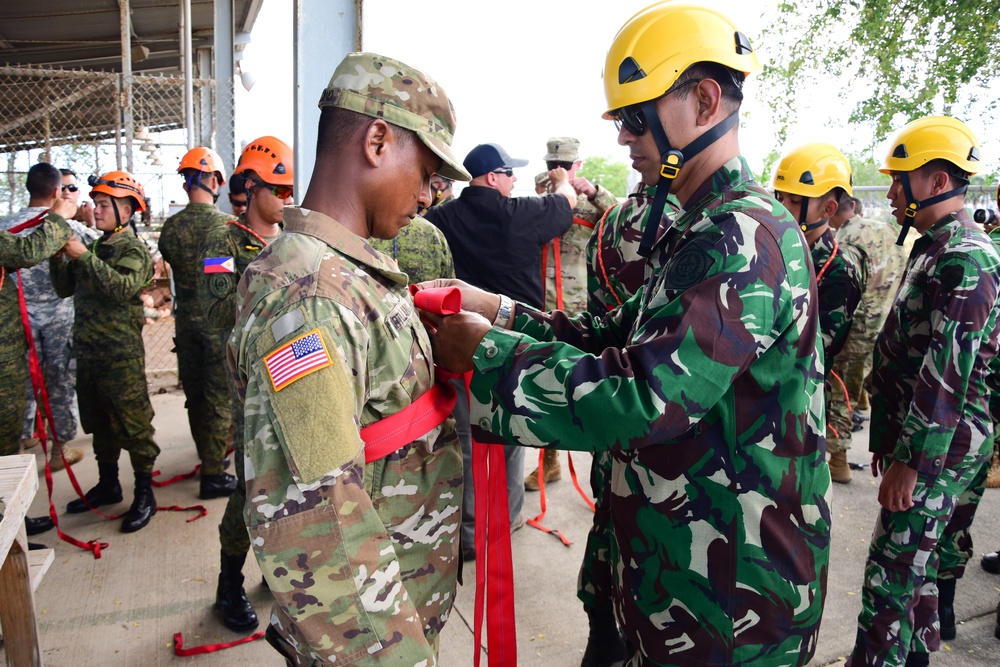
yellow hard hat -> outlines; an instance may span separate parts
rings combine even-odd
[[[933,160],[940,159],[946,160],[968,174],[977,174],[982,168],[980,153],[980,145],[973,133],[963,122],[949,116],[929,116],[911,122],[897,132],[890,142],[888,153],[880,170],[883,173],[913,171]]]
[[[781,160],[776,170],[773,182],[774,189],[782,192],[809,198],[821,197],[837,187],[843,188],[849,195],[853,194],[852,171],[849,161],[840,150],[830,144],[822,142],[813,142],[801,146],[786,154]]]
[[[715,62],[748,75],[759,69],[757,56],[748,39],[728,17],[716,10],[696,4],[669,1],[653,5],[637,13],[628,20],[615,37],[607,55],[603,76],[608,110],[603,117],[610,120],[615,110],[659,97],[670,88],[688,67],[699,62]]]

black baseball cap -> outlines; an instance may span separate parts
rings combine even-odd
[[[478,145],[468,153],[463,163],[466,170],[475,178],[499,169],[522,167],[528,165],[528,160],[511,158],[503,148],[497,144],[489,143]]]

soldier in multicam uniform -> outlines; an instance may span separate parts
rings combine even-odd
[[[928,665],[929,653],[940,648],[938,611],[945,626],[946,586],[954,593],[954,580],[937,579],[943,533],[955,530],[955,522],[972,520],[954,514],[959,496],[983,477],[992,449],[993,429],[989,414],[988,365],[997,352],[996,318],[1000,307],[1000,252],[964,210],[964,196],[970,176],[981,170],[978,141],[964,124],[950,117],[932,116],[909,123],[893,137],[882,171],[893,178],[887,194],[897,221],[903,226],[900,242],[911,224],[921,235],[912,248],[900,288],[875,346],[871,391],[873,474],[883,473],[879,493],[880,510],[868,556],[856,645],[847,665]]]
[[[189,425],[201,463],[199,497],[205,499],[227,496],[236,489],[237,479],[224,471],[227,439],[232,423],[231,402],[225,358],[226,332],[214,326],[207,320],[203,304],[198,295],[203,273],[203,245],[210,231],[223,225],[234,217],[221,211],[215,206],[220,186],[225,184],[221,158],[211,148],[195,147],[184,155],[177,170],[183,177],[189,203],[183,210],[166,220],[160,233],[158,247],[165,261],[170,265],[174,288],[175,345],[178,363],[178,375],[185,394]]]
[[[409,65],[371,53],[352,53],[340,63],[320,101],[319,154],[302,208],[285,208],[285,232],[250,264],[239,285],[240,310],[229,348],[229,360],[245,402],[248,499],[246,514],[254,550],[275,601],[267,639],[293,665],[435,665],[440,633],[454,601],[463,460],[451,417],[435,412],[434,428],[410,442],[392,441],[380,452],[359,431],[411,418],[431,398],[448,393],[434,382],[433,351],[408,294],[406,277],[390,259],[367,244],[368,237],[391,238],[430,200],[428,181],[435,171],[450,178],[469,179],[449,149],[456,119],[442,88]]]
[[[142,186],[126,171],[112,171],[99,179],[92,177],[90,197],[94,200],[95,226],[105,234],[88,247],[73,238],[66,245],[64,254],[50,260],[51,279],[59,297],[74,297],[73,347],[77,357],[77,393],[83,430],[93,435],[93,447],[99,470],[99,482],[81,498],[68,503],[67,513],[81,513],[100,506],[121,502],[123,497],[119,479],[118,460],[122,449],[128,450],[135,477],[134,499],[122,522],[122,532],[132,533],[146,526],[157,510],[152,488],[152,472],[159,449],[153,439],[153,411],[147,391],[144,347],[141,332],[144,320],[140,293],[153,277],[153,261],[145,244],[135,236],[131,223],[133,214],[146,208]]]
[[[602,318],[587,313],[571,320],[559,312],[543,314],[518,304],[514,313],[508,299],[463,286],[463,299],[474,312],[444,318],[426,315],[438,328],[435,344],[439,365],[452,371],[472,370],[472,423],[477,437],[526,445],[613,451],[611,516],[615,538],[611,545],[616,614],[628,641],[628,665],[666,664],[688,666],[711,664],[805,665],[814,653],[824,597],[830,538],[829,473],[824,461],[823,373],[816,299],[805,241],[790,214],[750,177],[750,169],[739,154],[736,126],[744,76],[759,67],[750,43],[726,16],[701,6],[662,2],[635,15],[615,37],[604,68],[609,117],[620,122],[619,142],[629,146],[635,170],[653,161],[661,175],[648,218],[659,223],[669,191],[686,205],[657,241],[660,225],[645,227],[640,252],[660,254],[661,271],[642,291]]]
[[[660,267],[658,253],[645,258],[637,253],[656,187],[646,187],[641,181],[635,193],[630,194],[624,203],[611,208],[601,218],[587,245],[588,312],[596,316],[612,311],[630,298],[659,273]],[[610,514],[611,492],[610,487],[613,459],[610,451],[595,452],[591,468],[591,486],[594,497],[595,511],[579,575],[577,595],[587,612],[589,628],[588,641],[580,667],[602,667],[619,662],[624,654],[624,640],[618,630],[614,616],[613,597],[614,577],[609,560],[610,546],[614,538]],[[671,194],[666,201],[671,213],[662,216],[656,239],[660,238],[670,226],[673,214],[681,208],[675,197]],[[655,182],[660,176],[654,165],[645,164],[643,178]]]
[[[28,367],[25,361],[28,348],[21,318],[17,284],[18,270],[30,267],[50,257],[61,249],[73,233],[66,221],[74,214],[76,207],[71,201],[57,198],[39,226],[34,227],[31,232],[20,236],[8,233],[6,224],[0,232],[0,456],[17,455],[25,407],[25,388],[28,384]],[[33,535],[50,530],[53,526],[51,519],[47,516],[25,519],[28,534]],[[27,222],[43,212],[38,211],[20,222]]]
[[[73,304],[71,299],[60,299],[54,292],[49,273],[48,262],[40,262],[34,266],[20,270],[20,275],[35,347],[43,373],[54,424],[46,424],[48,435],[60,443],[50,449],[50,465],[53,470],[63,469],[63,459],[71,466],[83,459],[85,453],[79,448],[62,447],[64,443],[76,438],[78,423],[74,392],[75,384],[75,358],[72,351]],[[63,176],[59,169],[47,163],[39,163],[29,168],[26,184],[29,194],[29,206],[0,221],[0,229],[8,230],[37,216],[52,206],[60,194],[76,207],[79,194],[77,186],[72,193],[64,186],[60,189]],[[29,382],[21,436],[22,440],[34,444],[35,420],[37,409],[32,386]],[[76,238],[84,242],[91,241],[99,235],[83,224],[74,220],[66,220]],[[21,235],[31,234],[32,230],[25,230]]]
[[[820,329],[823,341],[826,384],[827,446],[831,479],[838,482],[850,481],[850,472],[846,457],[853,425],[852,412],[848,405],[843,380],[845,368],[837,356],[843,347],[852,325],[852,319],[864,292],[867,280],[865,250],[856,246],[838,243],[828,222],[838,209],[838,200],[842,194],[852,195],[852,175],[849,161],[838,149],[828,143],[816,142],[798,147],[783,157],[776,170],[773,185],[777,198],[799,222],[810,248],[814,272],[816,276]]]
[[[236,322],[238,282],[252,260],[281,234],[283,207],[292,202],[294,179],[294,155],[291,147],[275,137],[265,136],[248,143],[229,182],[239,181],[248,203],[245,216],[209,230],[202,250],[204,270],[200,297],[207,320],[229,336]],[[237,632],[247,632],[256,628],[260,622],[245,593],[242,571],[250,545],[243,514],[246,497],[244,466],[244,429],[243,408],[234,384],[229,382],[232,403],[234,460],[237,484],[227,503],[219,528],[221,555],[215,607],[226,627]]]
[[[570,183],[578,195],[573,211],[573,225],[559,237],[545,244],[542,249],[545,272],[545,295],[544,310],[562,310],[572,317],[587,310],[587,287],[586,246],[598,221],[608,209],[617,204],[617,198],[605,188],[577,175],[583,163],[579,158],[579,140],[572,137],[552,137],[547,141],[546,168],[550,171],[560,167],[566,170]],[[561,479],[561,467],[557,449],[545,451],[543,460],[544,482],[550,483]],[[537,467],[524,480],[526,491],[539,491]],[[555,254],[558,248],[558,264]]]

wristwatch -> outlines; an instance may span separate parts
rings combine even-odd
[[[512,313],[513,303],[511,299],[505,295],[499,294],[500,302],[496,318],[493,322],[493,326],[501,329],[505,328],[511,317]]]

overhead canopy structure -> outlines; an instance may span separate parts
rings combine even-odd
[[[37,147],[132,137],[132,123],[152,132],[185,127],[184,42],[183,7],[190,5],[190,61],[203,80],[193,81],[193,71],[187,72],[189,82],[204,89],[214,85],[213,76],[231,86],[232,58],[216,58],[213,51],[242,49],[241,36],[249,34],[263,0],[47,0],[43,2],[0,2],[0,153]],[[129,75],[123,89],[123,62]]]

